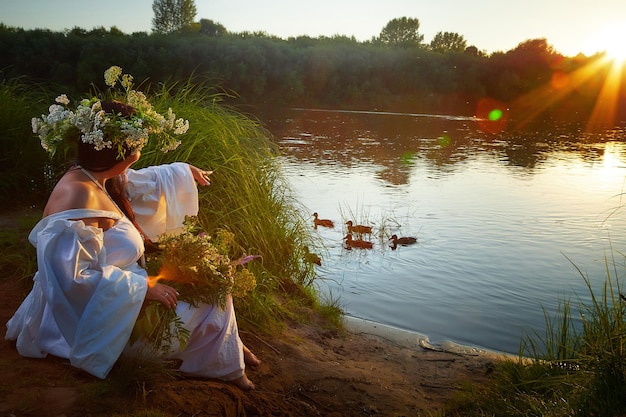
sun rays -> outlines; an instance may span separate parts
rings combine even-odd
[[[594,106],[587,125],[587,130],[592,131],[605,128],[610,127],[616,122],[616,115],[619,104],[620,96],[623,92],[624,68],[624,63],[623,59],[613,59],[607,55],[603,60],[609,67],[608,72]]]
[[[511,121],[514,129],[520,128],[537,119],[541,114],[557,105],[561,105],[567,101],[569,95],[578,90],[584,85],[592,80],[606,65],[605,60],[593,60],[588,64],[570,73],[559,69],[555,69],[549,82],[534,90],[517,98],[510,105],[512,110]]]
[[[480,129],[490,133],[498,133],[504,130],[518,130],[534,122],[540,122],[545,118],[559,120],[563,117],[570,120],[578,120],[586,124],[584,133],[599,133],[613,127],[623,119],[626,101],[626,21],[618,24],[608,24],[585,44],[581,46],[581,54],[575,57],[565,57],[558,53],[548,52],[546,58],[552,60],[547,62],[552,72],[551,76],[540,86],[506,103],[499,103],[488,98],[479,101],[476,112]],[[495,119],[491,117],[493,109],[502,110]]]
[[[513,110],[514,128],[519,128],[536,119],[545,111],[558,106],[567,108],[568,100],[584,100],[588,97],[581,96],[579,91],[597,91],[597,95],[591,108],[586,123],[585,132],[599,132],[616,125],[620,101],[624,101],[626,94],[626,45],[623,41],[626,37],[626,23],[622,25],[610,26],[590,43],[597,52],[588,58],[588,64],[582,67],[570,72],[562,68],[561,63],[556,63],[550,82],[516,99],[509,105]]]

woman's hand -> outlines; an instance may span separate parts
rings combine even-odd
[[[193,177],[198,184],[202,185],[207,186],[211,184],[209,176],[214,172],[200,169],[190,164],[189,166],[193,175]]]
[[[174,309],[177,305],[177,300],[178,292],[173,288],[167,285],[159,283],[148,286],[148,290],[145,299],[148,301],[157,301],[162,303],[166,307],[170,309]]]

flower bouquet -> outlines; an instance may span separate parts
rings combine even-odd
[[[163,237],[159,240],[160,252],[151,257],[148,269],[150,273],[157,270],[156,280],[165,281],[179,292],[178,298],[196,306],[200,303],[216,304],[223,308],[226,302],[227,295],[240,298],[256,287],[256,281],[254,275],[245,267],[246,263],[260,256],[254,255],[245,255],[234,261],[228,256],[235,251],[234,233],[220,228],[213,237],[201,231],[197,217],[188,216],[185,221],[185,230],[180,234]]]
[[[183,233],[165,236],[160,239],[158,245],[160,250],[147,256],[147,268],[151,279],[150,286],[161,280],[177,290],[179,300],[185,301],[196,307],[201,303],[214,304],[224,309],[228,295],[240,298],[256,287],[256,281],[254,276],[244,265],[260,255],[244,255],[235,260],[231,260],[231,255],[236,252],[234,236],[232,232],[220,228],[213,237],[202,231],[197,216],[189,216],[185,219]],[[168,350],[173,337],[177,338],[183,348],[189,335],[174,310],[169,310],[159,303],[154,303],[145,307],[136,324],[131,341],[135,341],[142,336],[150,340],[156,349]]]

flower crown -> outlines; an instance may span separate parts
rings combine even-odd
[[[182,135],[189,129],[189,122],[181,118],[177,119],[171,108],[163,115],[154,110],[143,93],[132,89],[133,77],[128,74],[122,74],[122,69],[117,66],[112,66],[104,72],[105,83],[112,88],[119,82],[125,91],[123,95],[113,93],[113,99],[133,107],[136,112],[129,116],[107,113],[102,108],[101,100],[97,98],[83,99],[74,111],[68,108],[70,101],[65,94],[59,95],[49,109],[49,114],[36,118],[32,118],[32,131],[40,137],[42,148],[54,156],[58,145],[80,133],[82,142],[92,144],[97,151],[106,148],[117,148],[119,158],[128,150],[134,153],[139,152],[151,138],[155,138],[163,153],[176,149],[181,142],[172,135]]]

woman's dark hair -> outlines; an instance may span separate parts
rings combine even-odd
[[[78,138],[77,155],[77,163],[86,169],[97,172],[106,170],[110,168],[120,161],[117,147],[107,148],[96,150],[92,144],[85,143]],[[136,111],[133,107],[124,103],[117,101],[102,101],[101,104],[104,111],[109,114],[124,118],[134,115]],[[122,159],[124,159],[130,155],[130,150],[126,149]]]
[[[126,183],[126,175],[118,175],[106,181],[106,189],[111,197],[126,216],[135,226],[142,236],[144,243],[145,249],[147,253],[158,251],[158,247],[147,237],[141,227],[136,221],[135,215],[125,189]]]
[[[77,163],[84,168],[91,171],[103,171],[112,167],[117,163],[130,155],[130,149],[126,149],[121,160],[119,157],[118,150],[116,147],[97,150],[90,144],[83,143],[79,138],[78,144]],[[156,246],[147,237],[137,222],[125,189],[126,183],[126,177],[123,175],[118,175],[106,181],[106,189],[108,193],[125,215],[135,226],[141,234],[144,240],[146,251],[151,252]],[[120,117],[128,117],[134,115],[136,111],[132,106],[116,101],[101,101],[102,108],[106,113]]]

